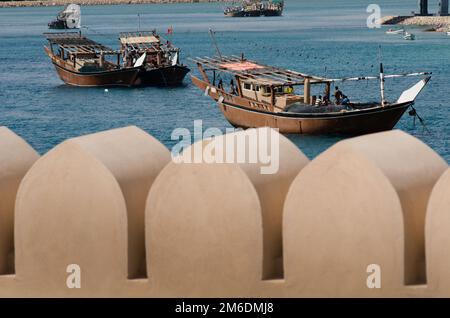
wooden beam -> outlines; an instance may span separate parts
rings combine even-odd
[[[205,82],[208,82],[206,83],[211,84],[209,79],[203,68],[202,64],[198,63],[197,65],[202,76]]]
[[[304,84],[304,103],[306,104],[310,104],[311,90],[310,83],[310,79],[308,78],[306,78]]]
[[[241,84],[242,84],[239,77],[237,76],[235,76],[236,83],[237,87],[237,90],[239,97],[243,97]]]

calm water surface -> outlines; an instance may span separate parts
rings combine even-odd
[[[214,54],[207,32],[210,27],[217,31],[217,38],[224,54],[239,54],[244,51],[248,58],[313,74],[335,77],[377,74],[380,44],[386,73],[429,71],[434,73],[432,80],[417,100],[416,108],[427,124],[429,133],[419,125],[413,126],[413,119],[406,114],[396,126],[423,140],[450,163],[450,38],[443,34],[428,33],[419,28],[410,29],[417,35],[417,41],[404,41],[400,37],[384,35],[385,29],[370,29],[366,27],[367,5],[374,1],[352,0],[324,0],[306,1],[287,0],[284,17],[228,19],[222,15],[223,4],[191,4],[92,6],[82,8],[83,32],[94,39],[116,48],[119,31],[135,31],[138,27],[137,13],[141,16],[141,29],[155,29],[163,33],[173,25],[172,41],[183,50],[183,61],[189,65],[188,57]],[[106,93],[102,88],[73,88],[62,84],[42,48],[45,43],[42,33],[47,31],[46,26],[60,8],[22,8],[0,9],[0,125],[7,126],[23,137],[40,152],[44,153],[67,138],[118,127],[136,125],[147,131],[169,147],[177,142],[171,140],[172,129],[179,127],[192,128],[194,120],[203,119],[203,127],[216,127],[224,129],[230,126],[215,105],[186,79],[184,87],[164,89],[160,88],[111,89]],[[308,156],[312,158],[343,137],[337,136],[289,136]],[[341,85],[342,90],[354,100],[362,99],[379,100],[378,82],[360,82]],[[383,15],[406,14],[415,9],[416,1],[384,0],[376,2],[381,5]],[[395,100],[401,92],[419,79],[387,80],[387,99]]]

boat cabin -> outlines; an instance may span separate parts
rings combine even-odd
[[[126,32],[120,33],[119,41],[120,41],[123,63],[126,66],[139,66],[143,65],[150,68],[159,68],[179,64],[179,55],[180,49],[172,45],[170,41],[165,39],[154,31]]]
[[[323,100],[330,101],[330,88],[332,80],[324,78],[300,73],[293,71],[265,65],[236,56],[223,56],[212,58],[205,57],[194,59],[205,81],[209,83],[214,87],[227,93],[232,93],[240,97],[260,103],[268,104],[276,112],[284,111],[293,104],[298,103],[309,105],[315,105],[318,96],[312,94],[311,86],[320,84],[324,87],[323,96]],[[233,79],[231,85],[237,86],[227,89],[221,79],[217,84],[217,76],[221,73],[230,74]],[[206,72],[213,71],[213,82],[211,82]]]
[[[242,96],[257,101],[268,103],[272,103],[272,91],[274,95],[274,106],[277,106],[277,109],[284,109],[288,106],[292,104],[297,102],[304,103],[305,99],[304,94],[300,94],[300,92],[296,92],[294,86],[275,86],[268,84],[259,83],[259,84],[248,81],[242,81],[241,86]]]

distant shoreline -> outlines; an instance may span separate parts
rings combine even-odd
[[[0,1],[0,8],[30,7],[40,7],[59,6],[63,6],[67,4],[74,3],[79,4],[83,6],[92,5],[101,5],[136,4],[158,4],[181,3],[205,3],[212,2],[210,3],[223,2],[230,2],[233,0],[28,0],[24,1]]]
[[[427,26],[431,27],[430,31],[443,32],[447,32],[450,27],[450,16],[386,16],[381,19],[381,24],[386,25],[391,25],[414,26]]]

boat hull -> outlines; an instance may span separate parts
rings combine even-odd
[[[53,20],[55,21],[51,21],[48,25],[49,29],[70,29],[67,26],[66,22],[62,20]]]
[[[235,127],[248,128],[269,127],[279,129],[279,133],[294,134],[309,134],[313,135],[330,134],[341,134],[358,135],[390,130],[395,126],[405,112],[414,102],[374,107],[355,111],[350,111],[338,113],[310,113],[276,112],[271,111],[268,105],[257,103],[241,97],[227,93],[192,75],[193,83],[212,98],[217,101],[220,109],[227,120]]]
[[[246,14],[242,11],[239,11],[235,12],[224,12],[225,16],[230,17],[244,17],[245,15]]]
[[[266,16],[282,16],[282,12],[284,11],[280,10],[263,10],[261,14],[261,15]]]
[[[252,11],[247,11],[244,13],[244,17],[260,17],[262,14],[263,13],[259,10],[250,10]]]
[[[235,127],[247,128],[268,127],[279,129],[279,133],[294,134],[309,134],[313,135],[328,134],[340,134],[359,135],[389,130],[393,129],[404,113],[412,103],[404,104],[393,106],[380,107],[370,111],[349,112],[332,116],[324,116],[323,114],[314,116],[306,116],[301,114],[277,113],[272,113],[249,109],[226,103],[219,103],[219,107],[227,120]]]
[[[135,84],[142,86],[176,86],[181,85],[185,77],[190,71],[188,67],[180,65],[171,66],[154,69],[146,70],[148,69],[142,69],[139,71],[137,79]]]
[[[138,70],[134,69],[124,69],[113,71],[102,72],[94,73],[79,73],[73,72],[63,68],[56,64],[55,65],[56,70],[59,76],[62,81],[69,85],[83,87],[118,87],[122,86],[129,87],[134,85],[138,72]]]
[[[282,10],[254,10],[250,11],[245,11],[229,12],[223,13],[228,17],[251,17],[270,16],[281,16],[282,14]]]
[[[69,85],[83,87],[114,87],[123,86],[127,87],[135,85],[136,80],[139,72],[139,68],[128,68],[96,72],[77,72],[68,68],[67,66],[67,62],[51,54],[50,49],[45,48],[46,53],[49,55],[61,80],[65,83]]]

